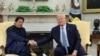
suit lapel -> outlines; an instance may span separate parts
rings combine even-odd
[[[66,30],[68,41],[70,41],[70,35],[69,37],[70,33],[70,29],[71,30],[68,23],[67,25],[66,23]]]
[[[66,29],[67,35],[68,37],[69,31],[70,29],[68,24],[66,24]]]
[[[59,27],[58,25],[57,30],[58,35],[57,36],[59,41],[60,39],[60,25]]]
[[[57,36],[56,34],[57,38],[57,43],[61,45],[62,45],[60,39],[60,26],[57,26],[57,32],[56,30]]]

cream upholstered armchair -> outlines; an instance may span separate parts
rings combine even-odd
[[[2,22],[4,23],[0,23],[0,55],[5,56],[18,56],[20,55],[12,54],[5,54],[5,51],[4,51],[6,44],[6,29],[10,26],[14,24],[13,22]],[[36,56],[36,54],[35,53],[31,53],[32,56]]]
[[[6,29],[10,26],[14,24],[13,22],[2,22],[4,23],[0,23],[0,54],[1,52],[2,56],[17,56],[19,55],[11,54],[7,54],[5,55],[5,51],[4,51],[6,43]]]
[[[74,22],[71,22],[71,24],[75,24],[76,25],[78,30],[80,34],[81,39],[81,43],[83,47],[86,51],[88,53],[89,48],[87,48],[91,45],[90,38],[90,22],[84,21],[78,21]]]

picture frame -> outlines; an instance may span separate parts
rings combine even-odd
[[[37,1],[49,1],[47,0],[34,0]],[[20,0],[23,1],[33,1],[31,0]]]
[[[47,0],[34,0],[37,1],[49,1]]]
[[[82,0],[82,9],[83,13],[100,13],[100,0]]]
[[[22,1],[33,1],[31,0],[19,0]]]

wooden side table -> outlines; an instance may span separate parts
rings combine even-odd
[[[100,39],[100,34],[93,34],[91,35],[90,36],[90,41],[92,42],[93,39]]]
[[[0,15],[0,22],[3,22],[3,17],[4,16]]]
[[[100,48],[100,40],[97,44],[97,56],[99,56]]]

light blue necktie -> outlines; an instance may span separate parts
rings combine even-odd
[[[68,49],[67,46],[68,48],[67,44],[66,38],[67,40],[67,38],[64,31],[64,28],[62,26],[62,43],[65,48],[67,55],[68,53]]]

